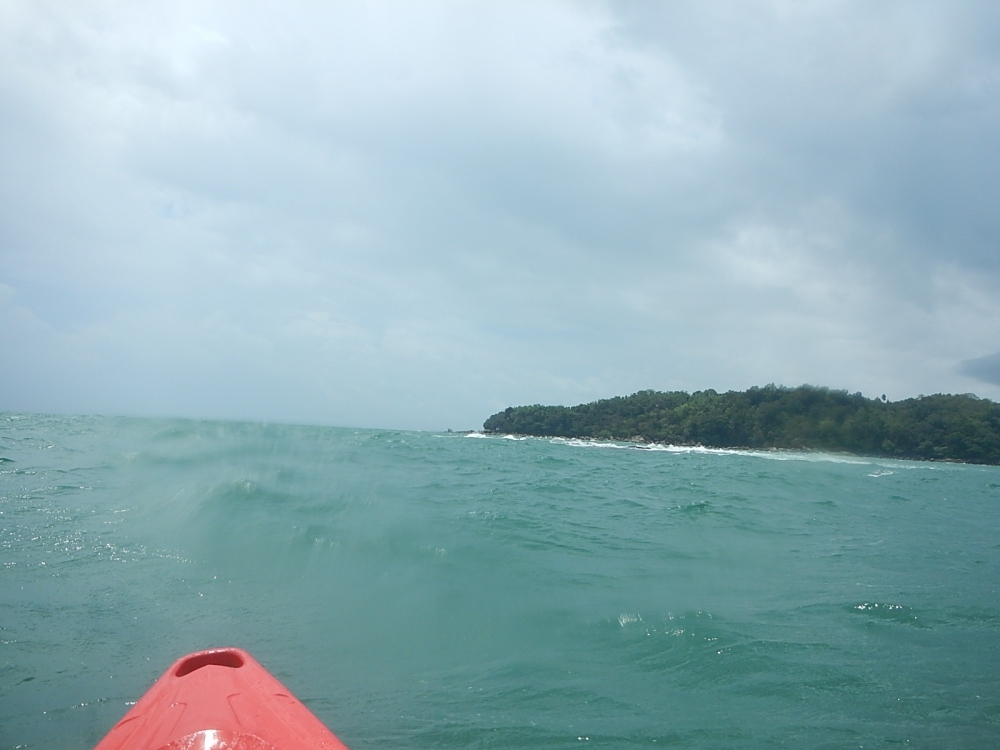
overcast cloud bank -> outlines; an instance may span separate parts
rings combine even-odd
[[[923,393],[968,392],[1000,398],[1000,184],[1000,7],[990,3],[573,3],[42,3],[12,0],[0,11],[0,358],[1,409],[226,417],[413,428],[470,428],[509,404],[581,402],[643,389],[742,389],[755,384],[819,384],[898,399]]]

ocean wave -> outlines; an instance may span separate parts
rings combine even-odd
[[[830,727],[847,728],[866,746],[919,729],[926,746],[968,746],[968,737],[996,737],[997,727],[981,698],[996,688],[1000,660],[989,647],[1000,635],[994,573],[1000,564],[996,467],[909,463],[799,452],[758,451],[480,433],[461,435],[497,443],[440,440],[438,433],[237,425],[84,419],[61,422],[39,418],[2,445],[0,473],[0,547],[7,665],[0,667],[0,734],[26,746],[67,748],[96,727],[111,728],[128,702],[178,655],[208,643],[240,642],[295,680],[296,690],[357,745],[563,747],[582,741],[623,748],[847,745]],[[69,708],[107,698],[106,709],[73,708],[81,718],[66,723]],[[930,703],[948,706],[948,712],[924,711]]]
[[[852,607],[854,612],[861,613],[875,621],[892,622],[920,627],[925,627],[913,608],[902,604],[887,602],[863,602]]]
[[[591,438],[578,438],[539,436],[499,433],[470,432],[462,436],[467,438],[518,441],[542,441],[550,444],[589,449],[625,450],[681,454],[751,457],[774,461],[794,461],[810,463],[823,463],[881,467],[868,475],[873,477],[888,476],[899,470],[922,470],[937,471],[953,468],[959,469],[967,465],[956,463],[941,463],[863,456],[808,450],[780,449],[724,448],[664,443],[652,443]]]
[[[644,443],[629,441],[616,441],[581,438],[555,438],[542,438],[553,444],[565,445],[573,447],[636,450],[677,454],[692,454],[730,456],[743,456],[780,461],[801,461],[819,463],[833,463],[863,465],[870,465],[874,463],[872,458],[808,451],[799,451],[780,449],[770,450],[708,447],[700,445],[683,445],[664,443]]]

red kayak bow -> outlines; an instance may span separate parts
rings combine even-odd
[[[245,651],[234,647],[202,651],[185,656],[173,664],[100,742],[94,750],[347,750],[346,746],[276,679]]]

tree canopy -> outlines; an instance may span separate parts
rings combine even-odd
[[[906,459],[947,460],[1000,465],[1000,404],[968,394],[923,396],[893,402],[866,398],[863,394],[806,385],[794,388],[770,385],[742,391],[661,392],[648,390],[571,407],[534,405],[511,407],[488,418],[484,424],[485,432],[638,441],[725,448],[780,449],[813,449]]]

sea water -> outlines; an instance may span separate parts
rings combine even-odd
[[[354,750],[393,748],[879,748],[1000,747],[1000,468],[800,453],[712,451],[545,439],[218,422],[17,415],[0,417],[0,748],[90,749],[177,656],[210,646],[235,645],[248,649]]]

